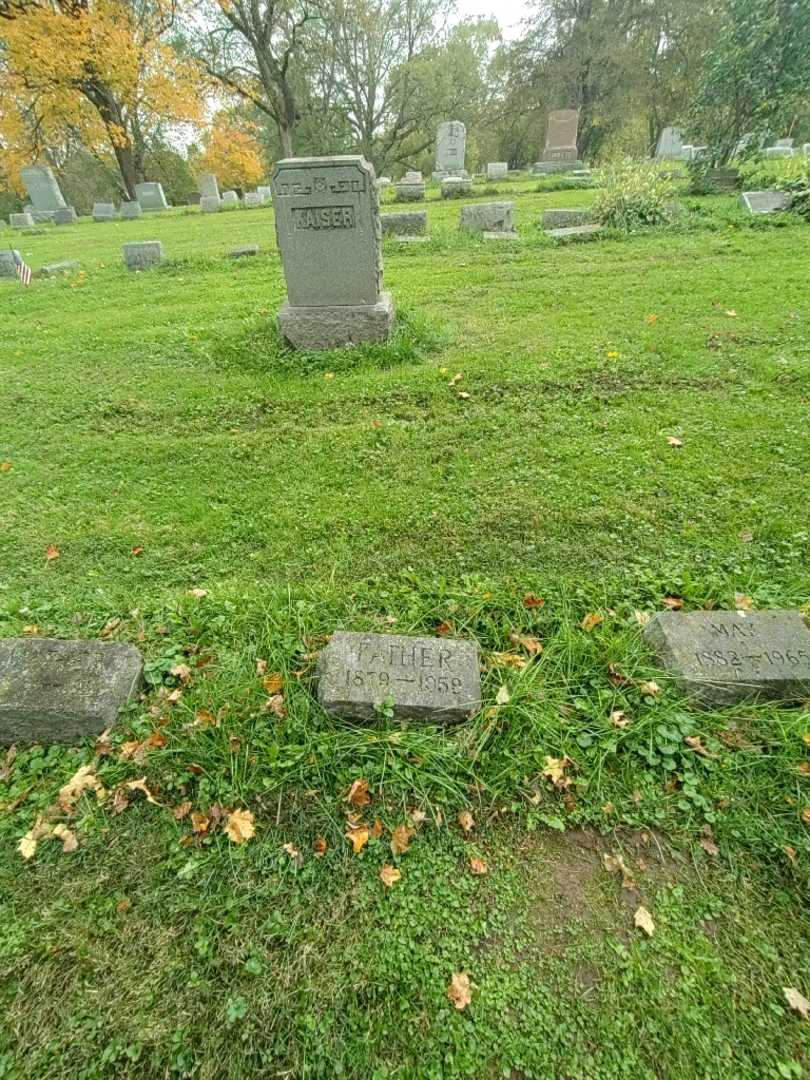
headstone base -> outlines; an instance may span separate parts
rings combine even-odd
[[[278,325],[281,335],[296,349],[321,350],[372,342],[383,342],[389,339],[395,320],[395,310],[391,294],[383,291],[377,304],[354,306],[293,307],[287,301],[278,312]]]
[[[569,239],[593,237],[601,231],[603,226],[599,224],[584,224],[582,225],[565,227],[556,229],[546,230],[545,235],[553,239]]]
[[[540,161],[533,164],[530,171],[534,175],[549,175],[584,170],[586,167],[582,161],[575,160],[573,161]]]
[[[480,235],[485,240],[497,241],[510,240],[520,240],[520,234],[515,230],[511,231],[483,231]]]
[[[38,276],[48,278],[70,273],[80,270],[80,263],[75,260],[69,260],[42,265]]]

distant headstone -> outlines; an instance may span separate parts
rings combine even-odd
[[[794,139],[791,137],[787,137],[775,140],[774,146],[778,148],[794,148]]]
[[[796,154],[792,146],[784,146],[778,144],[764,149],[764,157],[771,159],[780,158],[791,158]]]
[[[390,710],[395,720],[415,720],[445,724],[462,721],[481,708],[480,667],[478,645],[471,641],[337,631],[321,654],[318,663],[318,696],[320,704],[330,714],[352,719],[379,720],[383,709]]]
[[[542,225],[545,230],[573,227],[589,223],[592,216],[591,211],[586,208],[565,208],[559,209],[551,208],[543,211]]]
[[[136,198],[143,211],[161,211],[169,208],[163,189],[162,184],[155,182],[146,182],[135,185],[135,190]]]
[[[201,197],[215,198],[219,199],[220,195],[217,178],[214,174],[209,172],[201,174],[198,179],[198,186]]]
[[[0,278],[7,278],[16,279],[17,275],[16,268],[21,259],[20,251],[12,249],[0,249]]]
[[[382,252],[379,204],[373,167],[361,155],[318,158],[292,158],[277,162],[273,175],[273,195],[277,241],[287,282],[288,300],[279,313],[279,331],[295,348],[322,349],[363,342],[388,340],[394,321],[394,306],[390,293],[382,293]]]
[[[787,210],[791,202],[787,193],[775,190],[760,191],[743,192],[740,199],[741,206],[753,214],[768,214]]]
[[[272,202],[272,188],[269,186],[262,186],[257,186],[257,191],[261,198],[264,205]]]
[[[140,203],[136,201],[123,201],[120,206],[120,216],[122,220],[132,220],[140,218],[143,212]]]
[[[245,192],[243,199],[243,203],[246,208],[260,208],[262,205],[262,199],[258,191],[253,192]]]
[[[31,214],[27,213],[11,213],[9,219],[9,224],[12,229],[26,229],[33,228],[35,223]]]
[[[51,168],[47,166],[30,166],[21,169],[21,176],[31,202],[36,211],[50,212],[65,208],[67,205]]]
[[[693,145],[689,147],[689,153],[688,160],[693,161],[700,161],[705,157],[709,147],[705,145]]]
[[[487,179],[492,180],[505,179],[508,175],[508,162],[491,162],[486,164],[486,173]]]
[[[500,202],[498,203],[481,203],[468,205],[461,208],[459,226],[463,229],[473,232],[491,232],[514,233],[513,215],[514,202]]]
[[[602,231],[603,226],[599,224],[580,224],[582,225],[564,227],[548,230],[546,232],[546,236],[551,239],[558,240],[562,240],[592,237]]]
[[[0,640],[0,743],[74,743],[98,734],[115,723],[121,709],[135,697],[140,686],[143,666],[142,655],[132,644],[95,641],[69,641],[32,637]]]
[[[239,197],[236,191],[232,190],[222,192],[221,199],[221,208],[224,210],[231,210],[239,207]]]
[[[219,196],[202,196],[200,202],[200,209],[202,213],[216,213],[220,211],[221,207],[221,201]]]
[[[69,225],[77,223],[77,216],[74,207],[64,207],[54,212],[53,217],[53,221],[55,225]]]
[[[466,140],[466,126],[459,121],[447,121],[440,124],[437,132],[434,179],[441,179],[448,175],[458,176],[464,172],[465,164]]]
[[[163,244],[159,241],[143,241],[124,244],[122,248],[124,262],[128,270],[138,271],[147,269],[158,264],[163,260],[164,255]]]
[[[424,234],[427,226],[427,214],[424,210],[414,212],[398,212],[382,214],[381,219],[382,234],[411,235]]]
[[[248,244],[233,249],[228,253],[227,257],[231,259],[237,259],[247,257],[256,256],[259,252],[260,249],[258,244]]]
[[[402,179],[402,182],[409,183],[423,183],[423,176],[420,170],[407,170]]]
[[[31,215],[35,224],[40,224],[48,222],[53,222],[55,211],[38,210],[30,203],[23,206],[23,212],[28,213]]]
[[[660,612],[645,628],[644,637],[656,654],[659,664],[674,676],[678,687],[697,703],[709,708],[721,707],[745,700],[761,699],[796,700],[810,696],[810,632],[799,611],[732,611]]]
[[[548,116],[545,145],[542,160],[546,162],[559,162],[574,163],[578,161],[577,139],[579,115],[579,111],[575,109],[566,109],[551,111]]]
[[[675,127],[665,127],[660,133],[656,147],[655,155],[656,159],[675,160],[683,158],[683,150],[682,133],[680,129]]]
[[[410,180],[406,177],[396,184],[396,191],[395,200],[398,202],[405,202],[424,201],[425,197],[425,183],[421,179],[417,180]]]
[[[732,193],[739,190],[741,179],[740,173],[738,169],[726,166],[707,169],[700,179],[703,186],[707,191],[722,193]]]
[[[472,179],[458,176],[447,176],[441,180],[441,195],[443,199],[460,198],[472,193]]]
[[[39,276],[47,278],[74,272],[80,270],[80,263],[75,260],[67,260],[43,265],[39,272]]]
[[[115,207],[113,203],[104,203],[98,202],[93,204],[92,213],[93,222],[107,222],[115,220],[117,215]]]

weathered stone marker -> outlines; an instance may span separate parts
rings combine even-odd
[[[239,208],[239,197],[236,191],[232,190],[229,190],[222,193],[221,198],[221,205],[223,209],[231,210]]]
[[[682,133],[680,129],[676,127],[665,127],[660,133],[656,147],[655,154],[656,159],[665,159],[676,160],[683,158],[683,148]]]
[[[253,192],[245,192],[243,199],[243,203],[246,208],[259,208],[264,204],[261,196],[258,191]]]
[[[441,195],[443,199],[458,198],[463,197],[472,193],[472,181],[469,177],[455,176],[446,176],[441,181]]]
[[[785,192],[774,190],[743,192],[740,198],[741,206],[753,214],[767,214],[788,210],[790,202],[789,197]]]
[[[132,220],[140,218],[143,212],[140,203],[136,201],[123,201],[120,205],[120,215],[122,220]]]
[[[508,162],[491,162],[486,164],[486,175],[488,180],[494,180],[507,178],[508,174]]]
[[[113,203],[97,202],[93,204],[92,213],[93,222],[107,222],[115,220],[117,215],[115,207]]]
[[[47,166],[31,166],[21,169],[21,176],[32,204],[35,210],[49,215],[55,211],[66,207],[66,203],[52,169]]]
[[[532,173],[539,175],[582,169],[583,165],[578,156],[577,140],[579,111],[575,109],[554,110],[548,114],[545,147],[541,160],[532,166]]]
[[[457,176],[464,173],[466,146],[466,127],[461,121],[447,121],[440,124],[437,131],[435,167],[432,178],[439,180],[449,175]]]
[[[145,182],[135,185],[136,198],[143,211],[161,211],[169,208],[163,189],[162,184],[157,182]]]
[[[55,211],[53,215],[53,221],[55,225],[71,225],[76,223],[78,219],[74,207],[66,207]]]
[[[810,696],[810,632],[799,611],[752,612],[728,611],[664,612],[657,614],[644,631],[645,639],[655,652],[660,664],[674,675],[680,689],[705,708],[721,707],[745,700],[764,699],[795,700]]]
[[[26,229],[33,228],[35,223],[33,217],[30,213],[25,212],[21,213],[11,213],[9,219],[9,224],[12,229]]]
[[[277,162],[273,175],[273,197],[277,240],[287,284],[288,301],[278,313],[279,332],[296,348],[325,349],[355,343],[388,340],[394,321],[394,306],[390,293],[382,293],[382,250],[379,205],[373,167],[359,155],[318,158],[291,158]]]
[[[216,213],[220,211],[221,207],[221,201],[219,196],[212,196],[202,195],[200,202],[200,209],[202,213]]]
[[[201,174],[198,179],[198,186],[201,197],[215,198],[219,201],[220,195],[217,178],[214,174],[209,172]]]
[[[17,279],[17,274],[16,268],[21,258],[20,252],[14,249],[0,249],[0,278],[4,278]]]
[[[381,717],[380,705],[390,705],[396,720],[410,719],[443,723],[459,722],[478,710],[481,704],[479,653],[477,644],[470,641],[337,631],[321,654],[318,665],[320,703],[327,712],[350,719],[376,719]]]
[[[121,708],[131,700],[140,686],[143,660],[139,650],[130,644],[93,641],[70,641],[34,638],[13,638],[0,641],[0,744],[19,742],[55,742],[72,743],[97,734],[114,723]]]
[[[423,211],[385,213],[381,215],[381,225],[383,234],[408,235],[420,235],[426,233],[427,223],[427,213]]]
[[[160,263],[164,257],[164,250],[161,241],[143,241],[124,244],[122,248],[123,258],[127,269],[134,271],[144,270]]]
[[[43,265],[40,270],[38,276],[46,278],[59,276],[63,274],[68,274],[80,270],[80,262],[76,260],[66,260]]]
[[[572,227],[590,223],[591,219],[591,211],[586,208],[553,208],[544,210],[542,220],[543,229],[558,229]]]
[[[514,202],[500,202],[498,203],[481,203],[464,206],[461,210],[459,224],[460,228],[473,232],[495,232],[514,233],[513,215]]]

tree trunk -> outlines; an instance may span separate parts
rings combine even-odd
[[[82,92],[97,110],[106,127],[119,169],[121,177],[128,199],[132,201],[136,200],[135,185],[144,180],[142,165],[137,162],[121,109],[112,92],[104,85],[92,80],[79,86]]]

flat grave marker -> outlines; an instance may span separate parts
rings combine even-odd
[[[810,696],[810,631],[799,611],[732,611],[660,612],[645,628],[644,637],[655,653],[661,666],[675,677],[676,685],[696,703],[708,708],[721,707],[743,701],[760,699],[795,700]]]
[[[785,192],[774,190],[743,192],[740,198],[741,206],[753,214],[768,214],[787,210],[789,206],[789,198]]]
[[[447,724],[462,721],[481,707],[479,650],[476,643],[464,640],[337,631],[321,654],[318,664],[318,697],[323,708],[331,714],[350,719],[381,719],[381,707],[390,706],[395,720],[416,720]]]
[[[17,742],[73,743],[98,734],[116,721],[120,709],[132,699],[139,689],[144,661],[138,649],[129,644],[87,640],[73,641],[39,638],[12,638],[0,641],[0,743],[6,745]]]

